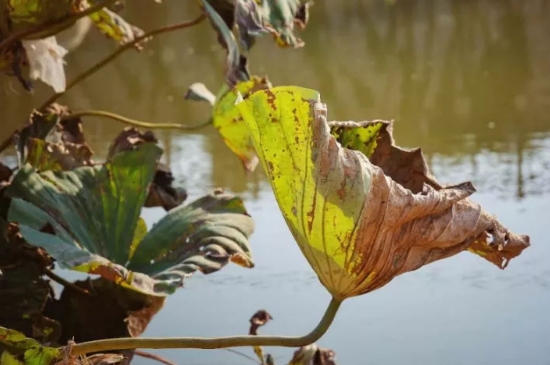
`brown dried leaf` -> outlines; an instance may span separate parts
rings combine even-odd
[[[385,174],[401,185],[415,194],[421,192],[425,184],[437,189],[443,188],[430,173],[420,148],[411,149],[409,150],[396,146],[392,134],[394,125],[390,122],[377,120],[376,121],[352,122],[329,122],[331,133],[342,146],[360,151],[368,157],[371,163],[380,167]]]
[[[86,362],[82,362],[83,365],[105,365],[116,364],[124,360],[124,356],[120,354],[96,354],[89,356],[86,358]]]
[[[41,171],[53,170],[60,171],[68,171],[83,166],[89,166],[93,164],[92,156],[93,152],[87,144],[77,144],[69,142],[61,143],[51,143],[40,139],[30,138],[27,142],[27,157],[26,162]]]
[[[257,335],[258,328],[266,324],[268,321],[274,319],[267,311],[263,310],[259,310],[249,320],[250,324],[249,335]],[[268,363],[269,360],[272,359],[270,355],[265,356],[263,350],[261,346],[253,346],[254,352],[260,361],[261,364]]]
[[[83,123],[80,117],[76,117],[70,118],[70,112],[67,108],[67,114],[56,126],[55,132],[61,142],[68,143],[78,144],[83,145],[87,145],[83,131]]]
[[[143,333],[151,319],[163,306],[165,297],[154,297],[139,293],[133,290],[127,289],[104,279],[100,278],[94,280],[78,281],[73,284],[88,292],[88,294],[69,288],[63,290],[60,299],[53,302],[49,309],[53,316],[59,319],[63,327],[63,335],[60,342],[67,342],[73,338],[77,342],[81,342],[107,338],[139,336]]]
[[[389,177],[394,181],[415,194],[421,194],[430,187],[438,191],[444,188],[430,172],[420,148],[406,149],[396,146],[392,135],[393,123],[381,120],[370,122],[329,122],[331,133],[343,146],[363,152],[369,159],[371,163],[381,168],[385,175]],[[502,243],[495,248],[485,242],[493,242],[495,238],[493,229],[489,229],[481,233],[478,238],[471,242],[467,250],[477,254],[501,268],[505,268],[510,260],[520,254],[525,247],[524,245],[512,245],[504,244],[510,239],[505,235],[496,239]],[[360,131],[370,131],[368,141],[361,141]]]
[[[141,335],[145,330],[148,324],[156,314],[163,308],[165,297],[148,297],[147,304],[142,308],[138,310],[128,310],[128,316],[125,320],[127,324],[129,335],[132,337],[137,337]]]
[[[251,317],[249,321],[250,323],[249,335],[257,335],[257,332],[258,328],[264,325],[269,321],[273,319],[273,318],[267,311],[263,310],[259,310]]]
[[[332,349],[319,348],[315,343],[310,345],[301,347],[294,353],[293,357],[288,365],[337,365],[335,358],[335,353]]]
[[[151,131],[147,131],[143,133],[137,129],[132,127],[126,127],[122,132],[117,135],[109,148],[108,155],[109,160],[116,154],[120,152],[132,149],[136,146],[146,143],[153,143],[157,144],[158,140],[155,135]]]
[[[61,330],[58,322],[44,316],[42,314],[52,290],[48,282],[42,278],[45,269],[52,266],[52,260],[43,249],[28,245],[22,237],[16,224],[8,224],[0,219],[0,294],[0,325],[25,333],[26,337],[31,337],[42,343],[50,342],[56,342],[60,335]]]
[[[63,352],[63,359],[55,363],[54,365],[109,365],[122,363],[124,359],[124,355],[120,354],[96,354],[88,356],[81,356],[77,358],[71,355],[70,349],[74,342],[70,341],[68,345],[64,347]]]
[[[93,152],[85,139],[82,120],[78,117],[70,118],[71,111],[66,107],[55,103],[50,105],[42,112],[35,110],[31,113],[28,125],[14,133],[20,164],[24,162],[42,161],[39,165],[33,165],[43,169],[47,169],[45,165],[51,165],[54,161],[47,161],[49,157],[59,158],[61,160],[60,165],[65,165],[68,167],[60,169],[68,169],[84,165],[89,165],[93,163],[92,158]],[[28,155],[34,153],[32,160],[28,161]]]
[[[178,187],[173,187],[174,177],[169,167],[163,163],[159,163],[156,170],[153,181],[150,187],[149,194],[145,203],[145,207],[152,207],[161,206],[167,211],[180,205],[187,199],[187,193],[185,189]]]
[[[0,163],[0,189],[1,189],[9,184],[13,175],[13,171],[8,167],[2,163]]]

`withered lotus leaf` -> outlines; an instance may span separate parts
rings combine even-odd
[[[372,291],[383,286],[400,274],[415,270],[431,262],[449,257],[466,250],[473,252],[502,268],[529,245],[529,237],[512,234],[493,216],[483,210],[480,205],[467,198],[476,191],[470,182],[444,187],[430,175],[420,149],[408,151],[394,146],[390,123],[380,121],[356,123],[352,122],[327,122],[327,110],[317,91],[296,87],[277,87],[256,92],[237,105],[250,130],[256,151],[269,179],[282,213],[299,246],[322,283],[336,299],[343,299]]]

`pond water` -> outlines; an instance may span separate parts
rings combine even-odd
[[[335,349],[339,364],[508,365],[550,365],[550,246],[548,240],[550,228],[550,2],[543,0],[432,0],[398,0],[391,6],[382,1],[340,1],[318,0],[311,10],[310,25],[301,35],[307,45],[301,50],[279,49],[266,37],[252,50],[251,73],[268,75],[275,85],[292,84],[318,89],[329,108],[330,120],[394,119],[395,138],[402,147],[422,146],[434,174],[443,183],[473,182],[478,191],[473,197],[516,233],[530,234],[532,245],[503,272],[475,255],[464,253],[399,277],[380,290],[345,302],[334,323],[318,344]],[[262,170],[246,177],[237,158],[231,154],[212,127],[196,132],[158,131],[168,162],[193,199],[217,186],[241,194],[257,225],[251,243],[257,268],[250,270],[232,266],[210,276],[196,275],[170,299],[148,327],[145,336],[221,336],[247,333],[249,317],[258,309],[266,309],[275,317],[260,333],[302,335],[314,327],[330,299],[293,241]],[[209,105],[184,101],[183,95],[190,84],[200,80],[215,91],[222,82],[223,54],[207,22],[194,28],[157,37],[141,54],[131,51],[60,99],[74,110],[103,109],[146,121],[197,124],[209,117]],[[21,92],[15,80],[3,78],[0,102],[3,118],[2,139],[24,120],[32,108],[41,104],[51,91],[40,85],[32,96]],[[126,9],[126,18],[148,30],[195,17],[194,3],[166,2],[162,6],[151,1]],[[171,350],[157,352],[182,365],[235,365],[253,362],[226,351]],[[116,47],[92,31],[83,46],[67,57],[69,79]],[[101,158],[121,124],[88,117],[85,127],[93,148]],[[294,350],[268,347],[278,364],[286,364]],[[149,226],[163,214],[159,208],[145,211]],[[155,363],[137,358],[135,365]],[[241,350],[252,356],[251,348]]]

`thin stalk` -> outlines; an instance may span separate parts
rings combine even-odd
[[[130,125],[142,128],[155,129],[172,129],[195,130],[203,127],[209,124],[209,121],[198,125],[190,126],[185,125],[176,123],[152,123],[136,120],[129,118],[113,113],[105,111],[97,110],[86,110],[74,112],[62,119],[71,119],[79,117],[90,116],[108,118]]]
[[[164,27],[149,32],[120,47],[110,55],[105,58],[78,76],[73,80],[67,84],[64,92],[55,94],[46,101],[36,110],[43,110],[55,101],[78,83],[90,76],[121,55],[124,51],[131,48],[136,44],[152,36],[176,30],[190,27],[200,23],[206,16],[202,14],[193,20]],[[0,153],[2,152],[11,145],[14,134],[13,134],[0,143]],[[195,126],[186,129],[193,129],[198,128],[201,126]]]
[[[137,350],[136,351],[135,349],[134,354],[139,356],[157,361],[166,365],[177,365],[177,364],[159,355],[146,352]]]
[[[121,55],[125,51],[131,48],[137,44],[153,36],[173,31],[190,27],[200,23],[206,16],[202,14],[193,20],[168,26],[151,31],[119,47],[111,54],[91,67],[71,81],[66,86],[65,91],[53,95],[37,110],[42,110],[57,100],[61,96],[77,84],[90,76],[102,68]]]
[[[90,295],[90,292],[70,282],[59,276],[50,270],[48,269],[44,269],[44,274],[56,282],[64,286],[65,287],[72,289],[86,295]]]
[[[72,345],[72,356],[79,356],[87,353],[140,348],[162,349],[187,348],[210,349],[216,349],[232,347],[253,346],[266,346],[299,347],[305,346],[315,342],[324,335],[333,321],[340,306],[342,301],[338,299],[332,298],[320,322],[309,334],[299,337],[267,336],[253,336],[249,335],[228,337],[212,338],[185,337],[179,338],[124,338],[108,339],[86,342]]]
[[[257,358],[254,358],[237,350],[232,349],[228,348],[226,348],[222,350],[224,350],[240,356],[249,360],[257,364],[261,364],[258,360]]]
[[[70,26],[79,19],[94,13],[105,7],[110,6],[118,0],[104,0],[76,14],[45,24],[40,24],[19,32],[13,33],[0,42],[0,50],[12,44],[12,43],[25,37],[28,38],[35,34],[40,34],[49,28],[55,28],[55,31],[58,32]]]

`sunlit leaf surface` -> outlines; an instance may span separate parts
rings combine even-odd
[[[253,229],[253,223],[239,198],[220,192],[208,195],[187,206],[181,206],[173,209],[155,225],[149,233],[144,235],[145,228],[139,217],[156,169],[161,150],[154,143],[143,143],[130,150],[117,153],[106,164],[80,167],[70,171],[53,171],[37,172],[30,164],[23,165],[7,192],[12,198],[9,213],[9,220],[17,223],[24,238],[31,244],[43,247],[63,267],[99,275],[123,286],[151,295],[168,295],[183,284],[183,279],[198,270],[204,273],[215,272],[231,260],[245,267],[253,267],[247,240]],[[43,230],[48,227],[54,231],[55,235]]]
[[[313,90],[296,87],[279,87],[256,92],[237,105],[251,131],[256,150],[269,179],[283,215],[302,251],[326,288],[337,298],[345,298],[372,291],[386,284],[399,274],[417,269],[426,264],[471,249],[502,268],[529,245],[529,238],[511,233],[477,204],[467,198],[476,191],[469,182],[441,188],[429,173],[420,150],[407,151],[394,146],[388,123],[363,123],[333,124],[334,132],[343,144],[354,149],[344,148],[331,133],[325,104],[321,103],[319,93]]]

